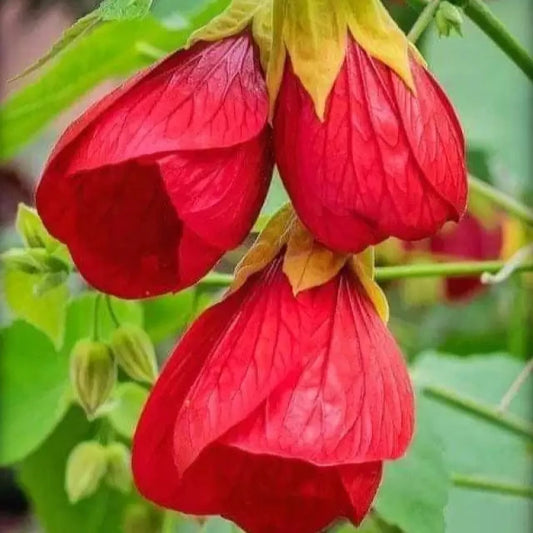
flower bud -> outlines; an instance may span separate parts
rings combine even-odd
[[[153,345],[148,335],[145,331],[138,327],[130,325],[124,325],[115,330],[111,342],[111,348],[121,368],[133,379],[150,383],[154,382],[157,375],[157,366],[155,352]]]
[[[89,441],[78,444],[71,452],[67,460],[65,483],[65,488],[70,502],[74,503],[95,493],[98,488],[107,468],[107,458],[106,449],[99,443],[95,441]]]
[[[435,16],[435,21],[439,35],[448,37],[453,30],[460,35],[462,35],[462,30],[463,18],[460,9],[454,5],[446,1],[442,1],[439,5],[437,12]]]
[[[116,379],[116,368],[110,348],[105,344],[84,339],[78,342],[72,351],[70,367],[72,384],[80,402],[88,416],[93,416],[95,412],[109,397]]]
[[[106,447],[107,461],[107,465],[106,482],[111,486],[125,493],[126,493],[130,490],[132,481],[132,476],[130,464],[131,457],[129,448],[123,444],[118,442],[115,442]]]

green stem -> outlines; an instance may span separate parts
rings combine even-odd
[[[484,0],[466,0],[463,7],[465,14],[514,62],[533,82],[533,59],[528,52],[514,37],[507,29],[504,25],[493,13]]]
[[[430,0],[426,5],[415,22],[407,35],[407,37],[411,42],[416,43],[426,29],[431,23],[438,8],[440,0]]]
[[[473,276],[480,275],[484,273],[495,273],[502,269],[506,263],[503,261],[462,261],[458,262],[415,264],[385,267],[380,267],[376,268],[375,277],[376,281],[388,281],[405,278],[434,277],[454,277]],[[516,268],[515,272],[533,271],[533,262],[529,261]]]
[[[473,415],[501,428],[505,429],[517,435],[528,438],[533,440],[533,424],[526,420],[520,418],[513,415],[501,413],[495,408],[488,406],[466,397],[464,397],[451,390],[442,387],[434,386],[427,386],[423,390],[424,394],[441,402]]]
[[[533,487],[531,486],[517,485],[510,483],[482,477],[457,474],[452,474],[452,481],[455,486],[483,491],[494,492],[506,495],[523,497],[533,499]]]
[[[97,293],[95,298],[93,310],[93,331],[92,336],[94,341],[99,341],[99,309],[101,297],[101,293]]]
[[[504,210],[511,215],[525,223],[525,224],[533,226],[533,209],[525,205],[517,200],[493,187],[485,182],[471,175],[468,176],[470,190],[475,192],[487,199]]]
[[[462,261],[458,262],[432,263],[425,263],[404,265],[383,267],[377,267],[375,271],[375,277],[376,281],[389,281],[406,278],[449,277],[475,276],[485,273],[495,273],[502,269],[506,263],[503,261]],[[203,285],[218,288],[229,286],[233,280],[233,275],[221,273],[213,272],[204,277],[199,283]],[[529,261],[517,267],[513,273],[522,272],[533,271],[533,261]]]
[[[526,75],[530,80],[533,80],[533,59],[526,49],[518,42],[505,26],[494,14],[490,9],[484,0],[448,0],[452,3],[462,8],[467,16],[499,47]],[[415,9],[425,8],[434,0],[408,0],[408,3]]]
[[[117,328],[121,326],[120,320],[118,318],[114,311],[111,300],[110,296],[106,293],[105,298],[106,302],[109,313],[114,324]]]

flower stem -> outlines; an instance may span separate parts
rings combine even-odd
[[[452,474],[452,481],[455,486],[483,491],[494,492],[507,495],[523,497],[533,499],[533,486],[518,485],[482,477],[457,474]]]
[[[465,14],[515,63],[526,75],[529,79],[533,81],[533,59],[526,49],[518,42],[505,26],[494,14],[487,5],[484,0],[448,0],[464,10]],[[417,9],[423,8],[420,18],[421,18],[425,10],[435,0],[408,0],[408,3]],[[412,42],[416,42],[423,30],[414,32],[415,28],[418,24],[419,20],[417,20],[414,25],[408,36]]]
[[[453,277],[474,276],[486,273],[494,273],[499,271],[507,264],[503,261],[461,261],[459,262],[426,263],[381,267],[377,267],[375,271],[375,277],[376,281],[389,281],[406,278],[443,277]],[[221,273],[213,272],[202,279],[199,283],[205,286],[209,286],[215,288],[222,288],[230,285],[233,280],[233,275]],[[513,273],[533,271],[533,261],[529,261],[522,264],[515,269]]]
[[[515,379],[507,391],[502,398],[498,407],[498,412],[502,413],[506,411],[509,407],[511,403],[518,393],[529,377],[533,372],[533,359],[531,359],[525,366],[519,374]]]
[[[93,314],[93,327],[92,336],[94,341],[99,341],[99,309],[101,297],[101,293],[97,293],[94,301]]]
[[[110,296],[106,293],[105,298],[109,314],[116,328],[120,327],[121,324],[113,308]]]
[[[426,29],[431,23],[438,8],[440,0],[430,0],[425,6],[419,16],[415,22],[407,35],[407,37],[411,42],[416,43]]]
[[[470,174],[468,178],[470,190],[475,192],[487,199],[504,210],[511,215],[528,225],[533,226],[533,209],[525,205],[517,200],[493,187],[480,179]]]
[[[533,82],[533,59],[528,52],[514,37],[494,14],[483,0],[465,0],[463,7],[465,14],[513,61]]]
[[[488,406],[466,397],[462,396],[451,390],[441,387],[429,385],[425,387],[423,391],[425,395],[432,398],[482,419],[494,425],[507,430],[517,435],[528,438],[533,440],[533,424],[514,415],[501,413],[495,408]]]

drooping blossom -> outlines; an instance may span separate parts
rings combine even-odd
[[[54,149],[37,190],[37,208],[48,230],[67,245],[80,272],[90,284],[103,291],[126,298],[145,297],[178,290],[194,283],[208,271],[228,249],[236,247],[247,236],[265,198],[272,172],[271,135],[268,125],[268,99],[258,51],[249,31],[245,31],[214,42],[198,42],[189,49],[177,52],[116,90],[92,107],[67,129]]]
[[[432,235],[448,220],[458,221],[465,210],[467,190],[463,134],[456,115],[446,95],[427,69],[422,59],[378,1],[315,3],[310,0],[296,0],[291,4],[286,4],[279,56],[269,83],[277,97],[274,110],[274,130],[276,159],[283,180],[300,218],[319,240],[330,248],[344,252],[358,252],[391,236],[406,240],[416,240]],[[301,12],[307,13],[305,25],[298,18]]]
[[[219,514],[234,521],[249,533],[314,533],[342,516],[358,525],[371,505],[380,482],[383,461],[403,455],[413,431],[413,401],[409,378],[400,351],[377,310],[376,293],[346,258],[341,260],[311,241],[311,248],[302,247],[301,226],[299,235],[286,241],[281,233],[267,229],[241,266],[233,292],[198,318],[175,349],[153,389],[138,424],[133,447],[133,473],[141,494],[159,505],[192,514]]]

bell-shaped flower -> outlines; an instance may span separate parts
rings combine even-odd
[[[76,266],[87,281],[100,290],[125,298],[145,297],[178,290],[194,283],[209,271],[226,251],[239,245],[249,232],[264,200],[272,172],[271,133],[268,124],[268,97],[258,49],[249,30],[245,27],[240,33],[209,42],[196,42],[188,49],[177,52],[106,96],[71,125],[59,140],[48,162],[37,191],[37,207],[47,229],[68,246]]]
[[[465,208],[467,189],[463,133],[455,113],[446,95],[429,72],[423,60],[378,0],[336,0],[331,2],[310,0],[293,0],[279,3],[282,8],[275,19],[274,44],[267,80],[272,99],[276,96],[273,121],[276,159],[282,178],[301,220],[320,242],[332,249],[343,252],[358,252],[391,236],[406,240],[417,240],[432,235],[447,221],[460,219]]]
[[[141,494],[159,505],[192,514],[219,514],[230,519],[250,533],[314,533],[341,516],[359,524],[367,512],[379,487],[383,461],[400,457],[407,448],[413,432],[413,396],[408,375],[401,353],[383,321],[387,310],[385,298],[371,279],[368,262],[362,256],[354,259],[328,251],[318,244],[286,208],[270,224],[238,268],[231,293],[195,321],[170,357],[152,391],[138,425],[133,446],[133,475]]]

